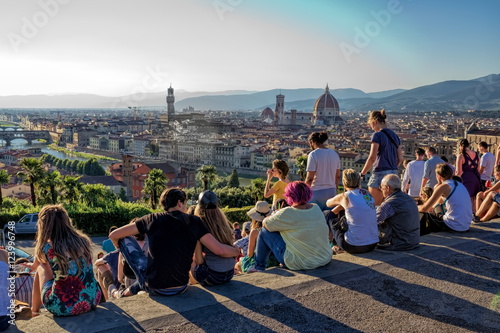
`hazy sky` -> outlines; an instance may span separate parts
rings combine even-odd
[[[0,95],[82,92],[113,96],[142,92],[164,91],[171,82],[174,88],[192,91],[211,91],[236,89],[263,90],[278,88],[323,88],[327,82],[331,88],[357,88],[368,92],[399,88],[411,88],[446,80],[465,80],[500,72],[500,0],[465,1],[451,0],[352,1],[342,0],[136,0],[44,0],[34,1],[0,0]]]

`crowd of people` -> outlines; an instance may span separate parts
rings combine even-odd
[[[163,211],[137,218],[121,228],[112,227],[98,259],[93,263],[90,248],[90,239],[74,227],[65,209],[59,205],[44,206],[40,212],[34,262],[19,262],[19,281],[17,298],[31,305],[32,316],[38,316],[42,306],[56,316],[71,316],[94,310],[100,302],[142,293],[171,296],[185,292],[191,284],[199,284],[206,287],[228,283],[235,274],[261,272],[268,267],[277,266],[292,270],[310,270],[327,265],[335,254],[346,252],[352,254],[370,252],[377,248],[392,251],[407,251],[418,247],[421,235],[438,231],[467,232],[472,222],[484,222],[496,216],[500,208],[500,148],[496,157],[488,151],[488,144],[481,142],[480,154],[471,150],[469,142],[465,139],[459,142],[455,167],[438,157],[434,147],[416,148],[414,161],[407,163],[402,179],[398,176],[403,157],[400,138],[386,126],[386,112],[372,111],[367,122],[373,130],[370,153],[360,173],[350,168],[341,172],[339,154],[326,146],[327,132],[314,132],[308,137],[312,152],[308,156],[305,181],[290,181],[288,175],[289,167],[285,161],[275,159],[268,173],[263,197],[273,197],[271,206],[267,201],[258,201],[247,214],[251,221],[231,224],[220,207],[217,195],[211,191],[204,191],[199,196],[197,204],[188,210],[185,191],[175,188],[166,189],[159,198]],[[371,171],[367,190],[361,186],[365,175]],[[8,317],[0,315],[0,330],[5,329]],[[0,267],[6,262],[0,250]],[[9,301],[1,294],[0,305]],[[0,276],[0,281],[6,281],[7,276]],[[497,183],[491,184],[493,173]],[[344,189],[339,191],[340,178]]]

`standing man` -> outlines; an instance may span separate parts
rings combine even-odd
[[[440,164],[445,163],[441,158],[436,155],[437,153],[435,147],[428,147],[426,150],[426,154],[429,159],[425,162],[424,169],[423,180],[422,178],[421,188],[427,187],[434,188],[435,185],[437,185],[436,171],[435,170],[437,165]]]
[[[479,150],[482,155],[480,161],[479,173],[481,177],[481,183],[484,190],[486,181],[491,180],[493,174],[493,170],[495,165],[495,156],[488,151],[488,144],[483,141],[479,143]]]
[[[419,197],[422,183],[422,180],[424,173],[425,160],[424,162],[425,155],[425,151],[421,148],[416,148],[415,154],[416,160],[409,163],[406,168],[403,178],[403,191],[409,195],[414,198]]]

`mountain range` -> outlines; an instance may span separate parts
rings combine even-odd
[[[493,74],[472,80],[459,80],[445,81],[408,90],[398,89],[378,92],[366,93],[358,89],[349,88],[339,89],[330,89],[330,93],[338,100],[341,111],[365,111],[384,107],[389,110],[396,111],[460,111],[473,109],[478,110],[500,110],[500,74]],[[277,94],[282,93],[285,97],[285,110],[296,109],[300,111],[312,111],[314,103],[319,96],[324,93],[325,89],[304,88],[302,89],[276,89],[258,92],[254,91],[235,90],[215,92],[190,92],[183,90],[176,90],[174,94],[176,99],[175,108],[179,110],[190,106],[197,110],[262,110],[267,107],[274,109]],[[135,96],[131,95],[112,97],[87,94],[39,95],[13,96],[0,96],[0,108],[100,108],[138,106],[165,106],[166,92],[155,92]]]

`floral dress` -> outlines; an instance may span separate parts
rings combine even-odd
[[[85,313],[95,309],[101,299],[102,293],[94,276],[91,262],[81,257],[82,269],[78,274],[78,267],[74,261],[70,259],[67,275],[63,276],[60,273],[57,258],[51,246],[48,242],[43,248],[44,252],[53,272],[54,279],[46,282],[42,289],[42,298],[43,304],[48,311],[57,316],[70,316]]]

